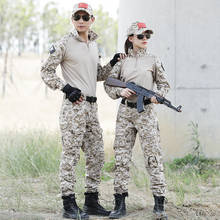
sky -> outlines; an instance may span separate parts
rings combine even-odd
[[[61,0],[53,0],[55,2],[62,8],[66,10],[72,10],[74,4],[81,2],[85,2],[91,5],[93,9],[93,10],[98,8],[99,5],[102,5],[104,10],[105,11],[109,12],[109,15],[114,18],[117,19],[117,12],[119,5],[119,0]],[[41,2],[45,3],[52,0],[41,0]]]

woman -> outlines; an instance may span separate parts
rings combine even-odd
[[[116,126],[116,133],[114,145],[116,166],[114,185],[115,195],[115,209],[111,213],[109,217],[111,219],[116,219],[120,218],[126,214],[125,198],[128,194],[129,167],[132,155],[132,149],[134,145],[137,133],[139,133],[140,142],[144,155],[146,168],[150,176],[151,188],[154,198],[155,203],[153,212],[155,213],[157,219],[168,219],[164,210],[165,188],[165,180],[162,161],[158,120],[154,108],[154,104],[159,104],[154,96],[149,100],[144,100],[144,112],[138,114],[136,107],[137,97],[134,91],[127,88],[124,89],[115,87],[110,87],[105,84],[105,89],[109,96],[114,99],[122,97],[122,100],[118,112]],[[127,32],[128,37],[125,43],[125,52],[128,56],[116,64],[112,70],[109,77],[117,78],[125,82],[132,82],[147,89],[156,91],[159,95],[164,96],[168,91],[170,87],[165,77],[164,69],[160,61],[155,56],[148,53],[147,48],[148,40],[153,33],[153,31],[148,29],[145,23],[138,22],[134,22],[129,28]],[[154,84],[156,85],[157,89],[154,89]]]

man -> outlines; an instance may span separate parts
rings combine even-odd
[[[112,68],[117,62],[121,58],[121,54],[115,54],[114,58],[103,68],[99,63],[98,49],[95,41],[97,36],[94,32],[90,30],[90,27],[95,20],[91,6],[85,3],[74,4],[72,15],[72,22],[74,26],[74,30],[65,36],[57,43],[51,47],[49,57],[42,67],[41,74],[43,80],[52,89],[59,89],[64,93],[64,97],[60,115],[60,125],[62,137],[62,142],[63,148],[60,169],[60,176],[61,188],[64,210],[63,216],[67,218],[76,219],[88,219],[90,214],[108,216],[110,212],[105,210],[99,203],[98,194],[98,186],[100,183],[101,172],[104,162],[104,155],[102,133],[97,116],[96,89],[96,82],[107,78]],[[84,212],[79,208],[75,199],[74,186],[76,181],[75,172],[75,168],[80,157],[80,148],[84,151],[86,160],[86,186]],[[56,67],[60,64],[64,81],[56,75]]]

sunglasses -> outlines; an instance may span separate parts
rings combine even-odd
[[[140,34],[136,35],[138,37],[136,38],[140,40],[144,39],[145,36],[147,40],[148,39],[150,38],[150,34]]]
[[[83,21],[89,21],[91,17],[91,16],[87,14],[83,15],[82,15],[77,14],[73,16],[73,19],[76,21],[80,20],[82,17]]]

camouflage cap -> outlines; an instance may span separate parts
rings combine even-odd
[[[73,15],[78,11],[84,11],[90,15],[93,15],[93,11],[90,5],[86,3],[79,3],[75,4],[73,8],[72,15]]]
[[[127,36],[134,34],[137,35],[142,33],[146,31],[150,31],[148,32],[153,33],[153,31],[151,30],[148,29],[150,28],[147,28],[146,24],[138,21],[135,22],[134,21],[128,29],[127,32]]]

